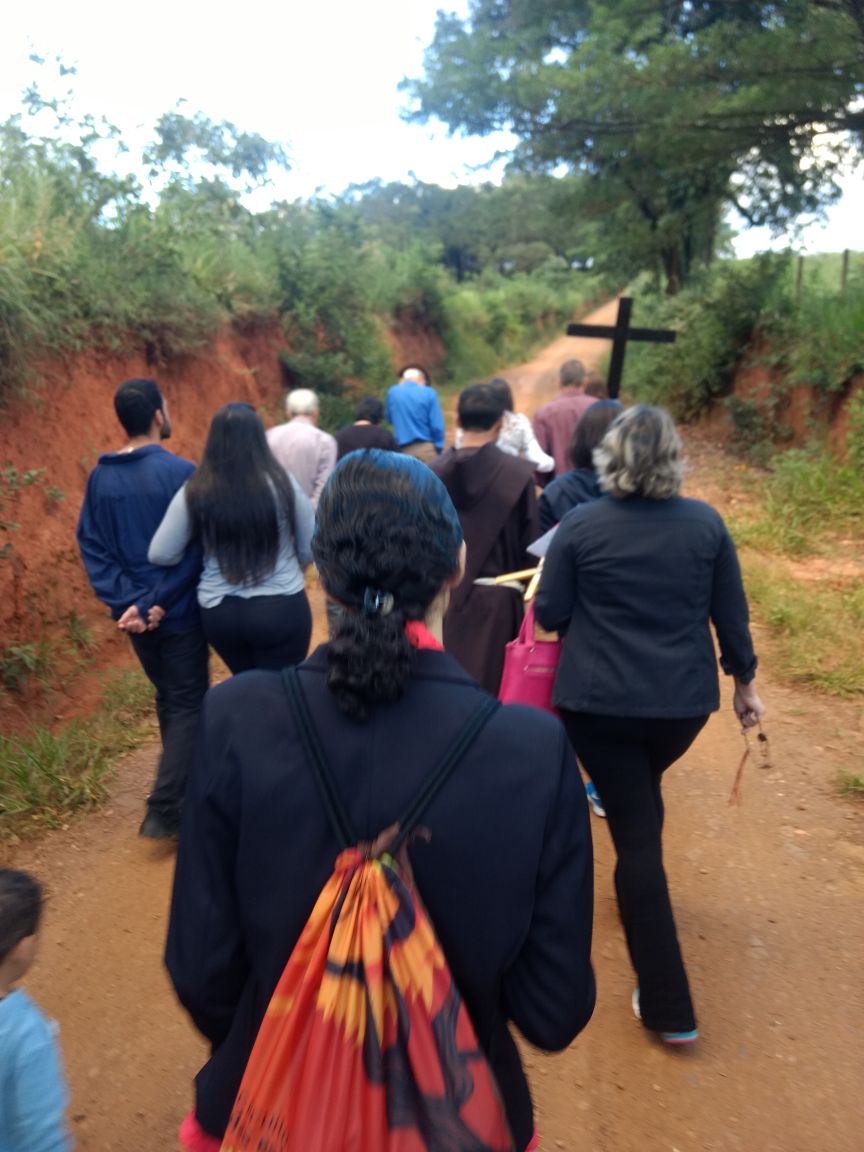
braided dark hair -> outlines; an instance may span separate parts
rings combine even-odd
[[[364,720],[374,705],[394,702],[402,696],[413,665],[414,652],[405,635],[405,621],[421,621],[447,579],[457,573],[462,534],[458,518],[444,485],[426,465],[409,456],[369,448],[346,455],[329,478],[319,501],[312,550],[325,591],[342,606],[328,650],[328,684],[341,710],[354,720]]]

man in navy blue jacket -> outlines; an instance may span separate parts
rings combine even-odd
[[[128,634],[142,667],[156,689],[156,707],[163,749],[140,834],[154,839],[177,836],[188,769],[192,756],[201,702],[208,685],[208,651],[199,620],[196,591],[201,565],[200,550],[190,548],[181,563],[168,569],[148,563],[148,546],[173,496],[194,471],[194,464],[166,451],[160,443],[171,435],[171,427],[165,400],[154,380],[134,379],[122,383],[115,394],[115,410],[129,440],[119,452],[103,454],[88,480],[77,529],[78,546],[91,584],[98,598],[109,607],[120,629]]]

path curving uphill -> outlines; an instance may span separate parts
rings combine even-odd
[[[864,944],[864,811],[834,795],[833,780],[839,768],[860,771],[862,708],[776,686],[767,667],[759,676],[767,707],[773,768],[746,768],[741,808],[726,803],[742,746],[726,691],[723,706],[685,758],[667,776],[666,865],[703,1036],[694,1051],[674,1052],[654,1043],[630,1015],[631,974],[614,903],[609,837],[603,821],[593,820],[597,866],[595,940],[598,1004],[594,1019],[568,1052],[552,1058],[527,1051],[544,1152],[859,1152],[864,1146],[864,1100],[859,1088],[864,1059],[864,1006],[860,973]],[[150,746],[123,761],[106,808],[13,853],[16,865],[34,869],[51,888],[40,959],[27,985],[58,1021],[73,1093],[72,1118],[81,1152],[171,1152],[178,1123],[191,1104],[191,1080],[206,1050],[175,1002],[161,963],[174,855],[135,836],[155,756]],[[603,342],[562,337],[530,362],[506,371],[521,410],[530,412],[556,392],[558,365],[574,355],[592,366],[603,353]],[[728,492],[731,480],[716,449],[693,439],[688,494]],[[615,302],[591,315],[590,322],[609,323]],[[315,603],[316,641],[323,637],[323,603]]]

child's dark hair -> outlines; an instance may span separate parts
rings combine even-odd
[[[355,410],[355,420],[366,420],[373,424],[379,424],[382,420],[384,416],[384,406],[381,400],[376,397],[366,397],[360,400]]]
[[[116,390],[114,400],[116,416],[129,437],[145,436],[149,431],[156,413],[164,410],[164,400],[158,385],[154,379],[131,379],[122,383]]]
[[[599,445],[610,425],[623,410],[623,406],[618,400],[598,400],[589,406],[579,419],[572,437],[568,452],[574,469],[593,469],[593,449]]]
[[[0,963],[4,962],[9,954],[21,940],[36,933],[41,918],[43,894],[40,884],[26,872],[10,869],[0,869]]]
[[[319,500],[312,550],[324,588],[345,610],[340,613],[328,650],[329,666],[328,684],[341,710],[354,720],[364,720],[373,705],[398,701],[405,689],[415,654],[405,634],[405,621],[421,621],[446,580],[457,572],[462,534],[458,517],[444,485],[426,465],[409,456],[370,448],[345,455],[330,477]]]

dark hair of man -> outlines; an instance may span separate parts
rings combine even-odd
[[[514,408],[514,403],[512,391],[507,381],[502,378],[494,378],[489,382],[489,386],[494,389],[501,399],[505,411],[513,412]]]
[[[559,374],[560,387],[577,387],[581,386],[584,380],[586,373],[584,366],[580,360],[572,359],[562,363]]]
[[[364,420],[376,425],[380,423],[384,415],[384,407],[380,399],[373,397],[364,397],[358,404],[355,411],[355,420]]]
[[[323,490],[318,507],[312,550],[322,583],[329,596],[343,606],[328,647],[328,684],[341,711],[354,720],[363,721],[375,705],[395,702],[403,695],[416,655],[405,634],[405,621],[422,621],[440,589],[458,569],[462,533],[458,517],[444,485],[426,465],[411,457],[374,448],[350,453],[335,468]]]
[[[143,436],[149,434],[156,412],[164,410],[164,400],[157,382],[151,379],[131,379],[122,383],[115,392],[114,402],[117,418],[129,437]]]
[[[43,897],[42,889],[38,882],[26,872],[10,869],[0,869],[0,963],[4,962],[8,955],[22,939],[34,935],[38,929],[42,911]]]
[[[623,410],[623,405],[617,400],[598,400],[589,406],[580,418],[572,437],[568,452],[572,464],[575,469],[593,469],[593,450],[602,440],[609,426]]]
[[[465,431],[490,431],[502,417],[504,410],[504,401],[499,391],[490,384],[473,384],[465,388],[460,394],[458,400],[458,419],[460,427]]]
[[[224,578],[234,584],[251,586],[267,578],[274,571],[279,549],[279,512],[283,513],[292,536],[295,532],[294,493],[289,476],[272,455],[261,421],[251,406],[240,403],[229,403],[220,408],[212,419],[200,466],[187,483],[186,496],[193,527],[205,550],[215,557]]]

